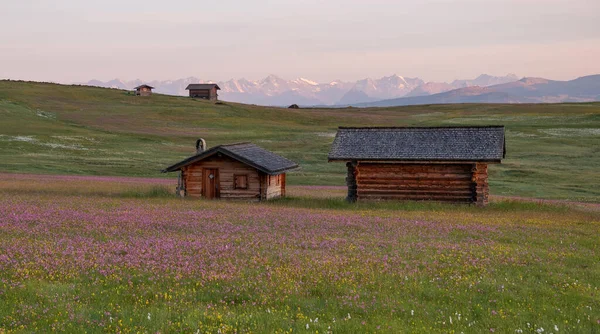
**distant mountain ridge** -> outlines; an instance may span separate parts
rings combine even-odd
[[[263,105],[286,106],[292,104],[307,105],[345,105],[371,102],[410,96],[424,96],[475,85],[484,86],[515,81],[519,78],[514,74],[498,77],[484,74],[472,80],[456,80],[451,83],[443,83],[425,82],[421,79],[404,77],[395,74],[377,79],[367,78],[353,82],[345,82],[338,79],[328,83],[318,83],[308,79],[301,78],[286,80],[274,75],[270,75],[263,79],[253,81],[245,79],[234,79],[218,82],[191,77],[181,79],[160,81],[156,80],[145,82],[140,80],[124,81],[116,79],[105,82],[94,80],[88,81],[85,85],[122,89],[132,89],[141,84],[148,84],[156,88],[155,92],[172,95],[186,95],[185,87],[191,83],[217,83],[221,89],[219,93],[221,99],[227,101]]]
[[[587,102],[600,101],[600,74],[581,77],[573,80],[561,81],[527,77],[517,81],[493,85],[485,87],[474,86],[456,89],[436,94],[421,96],[412,96],[365,103],[351,104],[358,107],[381,107],[428,104],[471,103],[548,103],[571,102]]]

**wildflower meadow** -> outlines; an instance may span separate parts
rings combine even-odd
[[[600,212],[599,207],[495,200],[488,208],[436,204],[380,203],[350,205],[343,202],[343,189],[332,187],[289,187],[289,198],[271,203],[226,202],[175,198],[172,194],[175,182],[166,179],[76,177],[0,174],[0,333],[26,332],[219,333],[269,332],[278,333],[394,332],[427,333],[591,333],[600,332]]]

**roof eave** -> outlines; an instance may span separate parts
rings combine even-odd
[[[296,165],[292,167],[281,168],[283,169],[274,170],[269,172],[265,172],[266,174],[271,175],[277,175],[282,174],[285,172],[286,172],[300,168],[298,167],[300,166]]]
[[[260,171],[270,175],[276,175],[280,174],[285,171],[296,168],[298,167],[297,163],[294,167],[289,167],[283,168],[276,170],[271,170],[257,164],[230,151],[225,148],[224,148],[220,151],[229,157],[244,163]]]
[[[415,129],[442,129],[471,128],[476,128],[474,129],[483,128],[505,128],[505,125],[475,125],[471,126],[461,125],[451,125],[449,126],[389,126],[357,127],[350,127],[342,126],[338,127],[338,130],[392,130]]]
[[[397,162],[420,163],[475,163],[479,162],[486,163],[501,163],[501,159],[399,159],[393,158],[389,159],[379,158],[360,158],[343,157],[339,158],[328,158],[328,162],[348,162],[352,161],[377,162]]]
[[[188,85],[185,89],[185,90],[196,89],[200,89],[198,88],[194,88],[193,86],[196,85],[215,85],[212,87],[216,87],[218,91],[222,89],[216,84],[188,84]],[[190,88],[191,86],[193,87],[191,88]]]
[[[237,160],[262,172],[271,175],[277,175],[290,170],[300,167],[296,164],[293,166],[279,169],[275,170],[271,170],[267,169],[232,152],[228,150],[223,146],[217,146],[206,151],[183,160],[162,170],[161,173],[173,172],[177,171],[186,166],[194,163],[209,157],[215,154],[221,153],[233,159]]]

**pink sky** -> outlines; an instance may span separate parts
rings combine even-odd
[[[580,76],[600,73],[600,24],[598,20],[600,0],[425,0],[406,1],[376,0],[370,1],[342,0],[251,1],[225,0],[220,2],[147,0],[142,3],[111,0],[96,2],[65,0],[21,0],[0,2],[0,78],[72,82],[118,78],[125,79],[161,80],[195,76],[205,80],[226,80],[232,78],[256,79],[272,73],[286,78],[305,77],[321,82],[337,79],[350,80],[396,74],[411,77],[418,76],[427,81],[448,81],[461,78],[471,78],[483,73],[498,75],[513,73],[522,76],[537,76],[555,79],[570,79]]]

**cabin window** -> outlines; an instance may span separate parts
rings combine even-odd
[[[234,189],[248,189],[248,180],[247,175],[234,175]]]

